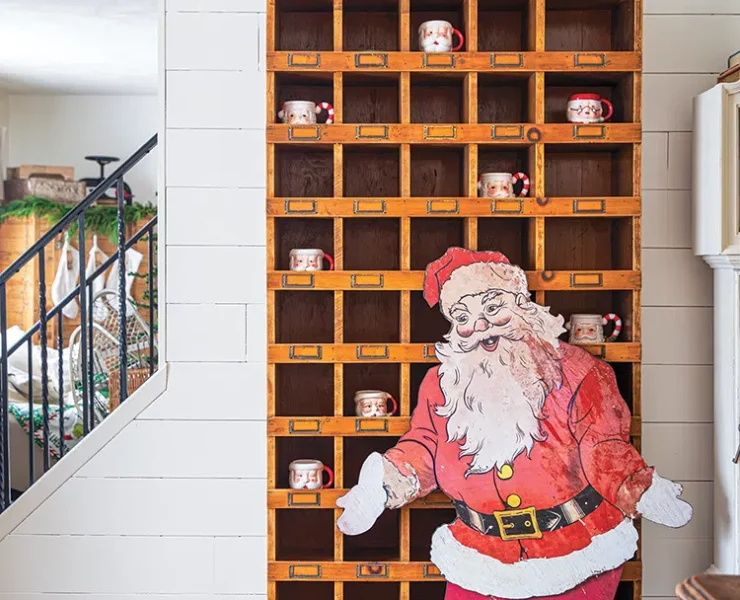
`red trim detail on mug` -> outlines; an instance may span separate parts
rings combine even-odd
[[[599,94],[589,93],[578,93],[570,96],[568,101],[585,100],[592,100],[601,101],[602,99]]]
[[[387,394],[387,399],[391,401],[392,406],[390,411],[388,412],[389,416],[395,415],[398,409],[398,404],[394,397],[389,394]]]
[[[334,107],[330,104],[326,102],[319,102],[316,106],[316,111],[318,115],[322,109],[327,111],[328,115],[327,119],[325,123],[328,124],[333,124],[334,120]]]
[[[334,260],[332,256],[326,253],[324,253],[324,258],[328,261],[329,265],[329,270],[334,270]]]
[[[465,42],[463,34],[458,30],[454,28],[453,29],[453,35],[457,35],[459,37],[460,41],[458,45],[453,47],[452,50],[454,52],[460,51],[463,47]]]
[[[609,313],[603,317],[602,325],[606,325],[610,321],[614,322],[614,330],[611,335],[607,338],[606,342],[615,342],[618,338],[621,332],[622,328],[622,321],[620,317],[614,313]]]
[[[324,464],[323,471],[324,472],[326,472],[329,477],[329,479],[327,483],[322,487],[327,488],[328,488],[332,486],[334,482],[334,474],[333,470],[329,467],[325,465]]]
[[[530,188],[530,178],[524,173],[521,172],[513,174],[513,184],[515,184],[519,181],[522,181],[523,185],[521,192],[519,193],[519,197],[524,197],[528,195]]]

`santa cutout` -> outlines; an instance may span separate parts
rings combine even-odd
[[[671,527],[683,526],[691,519],[692,507],[679,498],[683,487],[659,476],[629,443],[631,413],[620,395],[612,367],[582,349],[559,341],[564,321],[530,299],[524,271],[496,252],[476,252],[454,247],[426,268],[423,294],[430,306],[438,305],[451,326],[445,341],[435,345],[440,365],[432,368],[423,381],[409,431],[384,456],[374,452],[363,464],[357,485],[336,502],[344,510],[337,524],[347,536],[365,533],[385,509],[396,509],[439,489],[452,499],[458,518],[451,524],[440,527],[432,538],[431,559],[448,581],[446,600],[547,598],[614,600],[623,565],[637,550],[638,534],[632,520],[641,517]]]

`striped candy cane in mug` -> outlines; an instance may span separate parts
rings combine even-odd
[[[513,175],[512,181],[514,185],[519,181],[522,181],[523,186],[521,192],[519,193],[519,197],[525,197],[528,195],[530,188],[530,179],[526,174],[522,172],[518,172]]]
[[[332,105],[326,102],[319,102],[316,107],[316,115],[320,114],[321,110],[326,110],[328,115],[325,124],[333,124],[334,120],[334,109]]]
[[[609,313],[602,318],[602,323],[605,327],[610,321],[614,323],[614,329],[612,333],[606,340],[608,342],[615,342],[618,338],[621,332],[622,328],[622,320],[617,314],[613,313]]]

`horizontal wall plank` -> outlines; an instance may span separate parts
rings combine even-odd
[[[644,14],[740,14],[740,4],[735,0],[644,0]],[[233,0],[237,2],[240,0]]]
[[[693,131],[693,98],[702,92],[712,88],[716,83],[716,76],[705,74],[646,74],[643,79],[643,131]]]
[[[642,365],[642,422],[687,422],[709,423],[713,422],[713,369],[711,365],[692,366],[660,365]]]
[[[63,535],[179,536],[266,536],[266,480],[148,479],[72,478],[35,511],[15,530],[14,534]]]
[[[702,540],[711,539],[713,535],[713,518],[714,514],[713,503],[713,482],[684,482],[684,489],[681,498],[693,506],[693,515],[691,521],[682,528],[670,528],[650,522],[646,519],[642,519],[642,532],[643,538],[660,539],[698,539]]]
[[[701,257],[696,257],[691,249],[643,249],[643,291],[642,300],[643,306],[713,306],[713,279],[712,270]]]
[[[257,71],[259,51],[258,42],[258,17],[252,14],[204,13],[185,13],[169,12],[166,17],[166,31],[165,70],[180,70]]]
[[[648,465],[655,466],[661,475],[676,481],[686,481],[705,482],[713,480],[713,426],[710,424],[646,423],[643,426],[642,453]]]
[[[142,419],[177,420],[266,420],[267,371],[266,364],[253,363],[169,363],[167,391],[137,418]]]
[[[251,363],[264,363],[267,359],[267,329],[266,304],[251,304],[247,306],[247,360]]]
[[[643,192],[643,248],[692,248],[691,212],[691,192],[687,190],[683,191],[653,190]]]
[[[79,477],[180,478],[249,478],[262,479],[266,477],[266,424],[262,422],[206,421],[157,421],[137,420],[129,425],[77,473]]]
[[[233,304],[264,303],[266,295],[266,280],[265,276],[266,250],[260,247],[207,247],[167,246],[167,302],[178,304]]]
[[[713,308],[670,308],[644,307],[642,323],[643,353],[643,364],[709,365],[713,364]]]
[[[266,0],[166,0],[166,11],[171,12],[235,12],[262,13],[266,12]]]
[[[676,133],[652,133],[648,132],[643,135],[643,190],[691,190],[691,164],[692,137],[691,133],[680,132]]]
[[[168,188],[166,193],[167,211],[166,228],[168,246],[186,245],[191,246],[266,246],[266,219],[265,208],[266,189],[210,188]]]
[[[267,590],[267,538],[216,538],[215,543],[215,591],[222,593],[248,593],[264,594]]]
[[[244,305],[213,305],[203,304],[197,305],[167,304],[167,360],[174,362],[242,362],[246,360],[246,309]]]
[[[666,596],[671,598],[676,585],[688,577],[704,572],[712,563],[712,540],[684,540],[645,538],[642,546],[644,580],[643,585],[643,597],[658,596]]]

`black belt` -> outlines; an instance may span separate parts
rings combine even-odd
[[[462,501],[452,500],[458,515],[463,523],[483,534],[498,537],[504,540],[541,539],[544,532],[555,531],[578,521],[594,511],[601,503],[603,499],[590,485],[572,499],[555,507],[544,509],[529,508],[495,511],[491,514],[483,514],[471,509]]]

